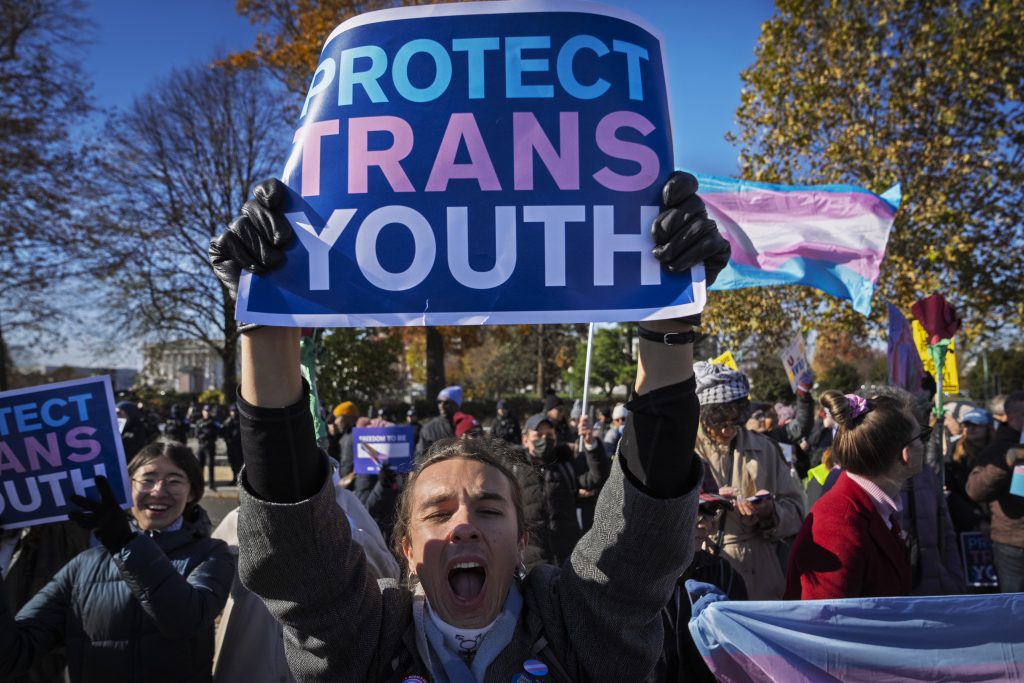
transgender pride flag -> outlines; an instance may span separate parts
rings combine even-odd
[[[727,601],[712,585],[687,582],[687,590],[713,590],[695,603],[689,629],[699,651],[717,679],[726,683],[867,683],[985,681],[1024,681],[1024,597],[1023,593],[920,597],[907,597],[795,601]]]
[[[724,290],[771,285],[798,284],[813,287],[833,296],[851,300],[854,309],[865,316],[870,312],[871,300],[893,221],[901,199],[900,185],[896,185],[880,196],[858,187],[849,185],[793,186],[757,183],[715,176],[696,174],[700,184],[699,192],[713,218],[732,247],[732,256],[728,265],[719,275],[712,289]]]

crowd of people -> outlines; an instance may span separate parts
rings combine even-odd
[[[97,477],[98,496],[76,498],[72,521],[4,532],[0,553],[5,600],[0,601],[0,679],[89,681],[534,681],[659,681],[714,680],[688,635],[687,578],[715,585],[733,600],[780,600],[958,594],[968,591],[956,534],[979,530],[991,536],[1001,591],[1024,591],[1024,498],[1010,491],[1024,424],[1024,390],[1008,394],[986,409],[966,401],[947,402],[941,421],[930,410],[931,396],[873,385],[850,395],[813,385],[813,376],[799,377],[794,404],[754,404],[746,375],[722,365],[693,361],[694,317],[640,323],[636,378],[625,401],[587,415],[552,392],[525,420],[498,401],[492,421],[468,414],[460,386],[445,387],[436,397],[437,414],[422,424],[411,407],[402,424],[414,427],[415,455],[412,471],[355,472],[353,429],[394,426],[388,415],[343,399],[329,411],[326,448],[316,438],[308,388],[299,370],[299,330],[267,327],[247,331],[242,340],[242,380],[237,402],[223,421],[210,406],[153,432],[134,404],[118,405],[133,500],[128,515],[120,509],[105,479]],[[703,261],[709,283],[726,263],[729,249],[700,205],[693,176],[677,173],[668,182],[653,233],[664,268],[681,270]],[[240,271],[272,268],[292,231],[277,210],[284,187],[273,181],[259,185],[244,214],[211,247],[211,261],[226,287],[236,288]],[[214,529],[199,502],[216,484],[213,468],[217,438],[225,440],[241,503]]]

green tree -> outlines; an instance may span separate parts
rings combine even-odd
[[[751,385],[751,397],[759,401],[791,403],[795,400],[787,375],[780,359],[773,357],[765,357],[748,375]]]
[[[758,181],[808,184],[845,182],[880,192],[900,181],[905,196],[887,248],[870,321],[863,320],[848,304],[803,288],[740,291],[718,296],[707,318],[710,327],[729,339],[754,332],[765,336],[769,348],[776,330],[816,328],[826,333],[838,329],[876,335],[884,324],[886,300],[906,310],[922,293],[943,292],[965,317],[965,335],[971,339],[1019,328],[1024,315],[1024,260],[1018,257],[1024,237],[1021,190],[1024,181],[1024,61],[1019,58],[1024,38],[1023,0],[870,0],[828,3],[777,0],[777,15],[763,24],[754,64],[741,75],[745,83],[737,115],[743,177]]]
[[[400,399],[404,390],[399,371],[403,349],[401,337],[377,328],[338,328],[325,334],[318,363],[317,381],[319,394],[325,405],[329,407],[344,400],[354,401],[365,411],[371,403],[378,405],[386,401]]]
[[[462,354],[462,383],[467,392],[478,399],[486,397],[495,400],[522,393],[533,383],[536,375],[535,344],[532,335],[534,328],[524,325],[492,326],[480,329],[487,340]]]
[[[997,394],[1005,394],[1024,389],[1024,346],[1013,348],[984,351],[982,357],[976,357],[976,362],[961,380],[968,391],[970,396],[976,400],[985,400]],[[988,385],[985,380],[985,362],[986,358],[988,366]]]
[[[606,399],[610,399],[615,386],[628,385],[635,379],[636,360],[632,357],[632,341],[631,326],[618,324],[611,327],[600,327],[595,330],[591,360],[590,385],[591,391],[598,389],[603,393]],[[577,396],[582,394],[586,365],[586,336],[577,343],[574,362],[563,374],[563,380],[572,395]]]
[[[863,383],[863,378],[854,366],[843,362],[837,362],[830,367],[821,377],[818,383],[821,391],[830,390],[836,390],[845,393],[854,393]]]

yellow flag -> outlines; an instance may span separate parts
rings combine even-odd
[[[730,351],[728,350],[716,358],[712,359],[710,362],[714,364],[719,364],[728,367],[734,371],[738,371],[738,367]]]
[[[960,390],[955,348],[955,342],[951,340],[947,352],[943,369],[942,388],[945,394],[958,394]],[[928,337],[927,333],[918,321],[912,319],[911,323],[914,340],[925,371],[930,373],[933,377],[937,377],[936,369],[928,347]]]

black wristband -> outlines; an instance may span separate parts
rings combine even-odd
[[[638,336],[642,339],[667,345],[679,345],[692,344],[696,339],[697,333],[692,329],[686,332],[655,332],[638,325]]]

